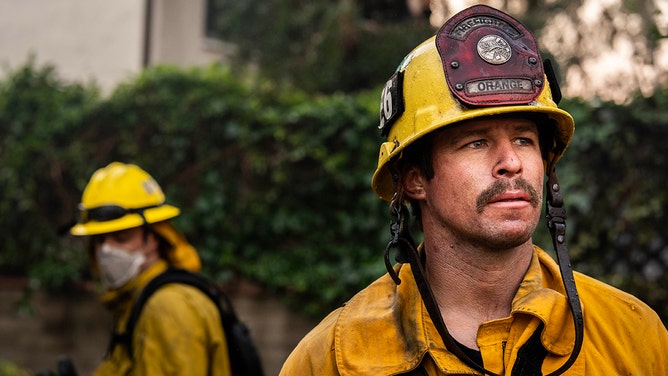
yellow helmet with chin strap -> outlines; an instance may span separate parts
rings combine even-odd
[[[165,204],[165,196],[160,186],[149,174],[136,165],[114,162],[96,171],[85,188],[79,206],[79,217],[76,225],[71,228],[70,233],[80,236],[101,234],[113,232],[158,222],[173,218],[180,214],[180,210],[173,206]]]
[[[487,6],[480,5],[468,9],[455,16],[438,31],[437,35],[422,43],[406,56],[384,88],[381,97],[379,130],[388,139],[380,147],[378,165],[372,179],[372,188],[379,197],[390,202],[395,191],[389,165],[401,157],[402,151],[409,145],[434,130],[470,119],[516,113],[544,114],[557,125],[553,148],[546,153],[546,166],[553,165],[563,154],[574,132],[574,121],[570,114],[558,108],[553,97],[560,98],[556,81],[550,66],[544,68],[534,36],[520,23],[507,15]]]
[[[159,184],[145,171],[136,165],[113,162],[105,167],[99,169],[93,174],[82,195],[77,222],[70,230],[71,234],[78,236],[100,235],[146,225],[150,225],[151,229],[167,241],[172,247],[167,256],[172,265],[186,269],[198,271],[201,266],[199,257],[195,249],[191,246],[183,235],[177,231],[172,224],[166,221],[180,215],[180,210],[176,207],[165,203],[165,196]]]

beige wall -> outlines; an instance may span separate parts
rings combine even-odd
[[[223,57],[223,44],[215,40],[207,39],[205,35],[205,0],[153,0],[153,19],[151,33],[150,64],[153,65],[161,63],[173,63],[181,66],[204,65],[214,61],[220,61]]]
[[[0,64],[13,70],[25,63],[30,55],[34,55],[38,66],[48,63],[56,66],[57,73],[65,80],[82,82],[95,81],[107,93],[119,83],[137,74],[142,68],[144,56],[144,44],[146,0],[0,0]],[[153,11],[149,61],[151,65],[162,63],[173,63],[183,66],[207,64],[222,58],[222,43],[205,39],[204,34],[205,0],[153,0]],[[1,69],[0,78],[6,76],[6,69]]]
[[[83,81],[95,80],[104,89],[109,89],[118,82],[137,72],[141,66],[143,31],[143,1],[132,0],[0,0],[0,63],[14,69],[25,63],[31,54],[35,56],[36,61],[40,66],[46,63],[55,65],[60,76],[66,80]],[[7,73],[3,69],[2,76]]]

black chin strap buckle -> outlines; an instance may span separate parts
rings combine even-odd
[[[555,172],[553,169],[549,176],[547,184],[547,193],[546,208],[547,212],[546,216],[547,220],[547,225],[551,233],[554,242],[565,245],[566,219],[566,212],[563,205],[564,204],[563,197],[560,191],[560,186]]]
[[[395,194],[390,205],[390,212],[392,219],[390,227],[391,239],[387,245],[385,250],[384,257],[385,265],[388,272],[395,284],[399,285],[401,281],[390,260],[389,254],[392,249],[396,249],[395,261],[399,263],[408,263],[408,257],[405,253],[405,247],[406,243],[413,247],[415,246],[409,231],[409,211],[405,204],[403,204],[403,195],[395,192]]]
[[[415,243],[410,233],[410,213],[407,207],[404,203],[404,198],[403,187],[400,182],[400,175],[395,165],[389,163],[389,168],[392,176],[394,191],[394,195],[390,204],[390,214],[392,218],[390,228],[391,239],[386,247],[384,255],[384,260],[387,271],[397,286],[402,283],[390,259],[390,251],[396,248],[395,261],[402,264],[410,262],[407,253],[407,249],[416,249]]]
[[[564,202],[563,197],[560,191],[560,186],[555,172],[553,169],[548,177],[547,188],[547,195],[548,195],[546,203],[547,207],[547,216],[549,229],[554,229],[557,224],[565,224],[566,214],[564,207]]]

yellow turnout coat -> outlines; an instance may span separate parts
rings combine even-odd
[[[353,297],[347,304],[331,313],[302,340],[284,364],[281,375],[327,375],[364,376],[396,375],[408,372],[422,365],[429,375],[473,375],[477,373],[447,351],[421,299],[408,264],[403,264],[399,272],[402,282],[398,287],[387,274]],[[625,375],[648,376],[668,375],[668,333],[655,312],[637,298],[580,273],[574,273],[584,315],[584,342],[578,359],[564,375],[582,375],[595,376]],[[574,346],[574,325],[557,264],[541,249],[534,247],[534,254],[529,268],[513,300],[510,317],[485,322],[479,327],[477,339],[485,368],[498,374],[509,375],[517,358],[518,349],[530,338],[540,323],[545,324],[540,339],[548,353],[542,365],[542,373],[547,374],[557,369],[566,361]]]
[[[130,358],[124,346],[116,346],[94,373],[95,376],[119,375],[150,376],[162,375],[227,376],[231,374],[226,342],[219,313],[213,302],[197,288],[181,284],[168,284],[156,291],[146,303],[135,327],[133,338],[133,362]],[[103,299],[114,313],[116,331],[122,332],[128,319],[134,302],[138,297],[141,290],[150,280],[167,269],[165,260],[160,260],[120,289],[107,294]]]

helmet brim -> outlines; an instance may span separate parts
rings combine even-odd
[[[129,214],[117,219],[108,221],[89,221],[85,223],[78,223],[70,229],[70,234],[77,236],[84,236],[104,234],[142,226],[145,219],[148,224],[164,221],[175,217],[180,214],[180,210],[174,206],[168,205],[162,205],[158,207],[147,209],[143,212],[143,217],[139,214],[135,213]]]

